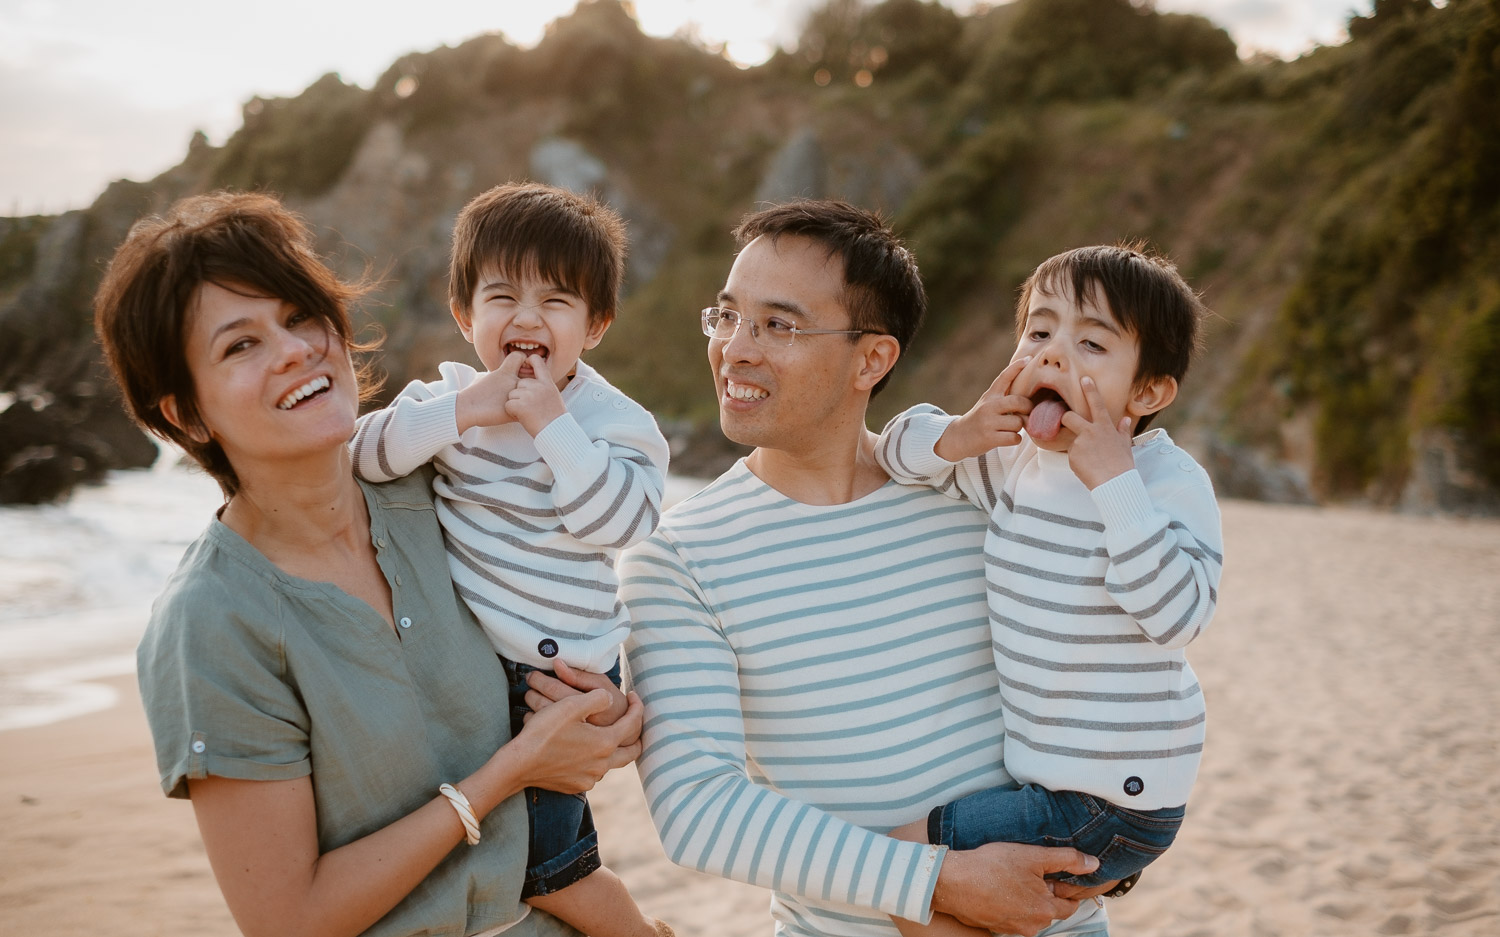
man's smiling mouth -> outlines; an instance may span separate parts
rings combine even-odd
[[[732,381],[726,380],[725,391],[726,396],[739,400],[754,400],[766,398],[770,394],[766,390],[749,385],[736,383]]]

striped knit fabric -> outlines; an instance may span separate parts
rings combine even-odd
[[[932,450],[952,418],[924,404],[897,417],[884,432],[876,455],[895,479],[930,486],[992,512],[984,549],[995,656],[1005,706],[1006,766],[1019,781],[1057,790],[1083,791],[1129,808],[1151,810],[1184,805],[1196,777],[1204,738],[1205,709],[1202,691],[1182,649],[1205,629],[1215,609],[1222,562],[1219,512],[1207,474],[1159,428],[1137,438],[1133,450],[1137,468],[1089,491],[1071,470],[1066,453],[1040,450],[1030,439],[960,463],[948,463]]]
[[[621,557],[621,593],[635,621],[626,648],[633,685],[646,702],[645,749],[638,763],[651,813],[671,860],[700,871],[771,888],[778,933],[798,935],[895,935],[888,914],[925,919],[941,856],[936,849],[879,835],[965,793],[1010,782],[1001,762],[1003,735],[979,561],[985,516],[932,490],[889,484],[851,504],[812,507],[789,499],[760,482],[741,461],[708,488],[669,511],[656,534]],[[1104,933],[1103,913],[1090,902],[1060,934]]]
[[[439,473],[433,484],[453,581],[499,652],[510,659],[550,670],[558,657],[577,668],[602,673],[614,666],[630,620],[618,598],[615,560],[620,550],[647,537],[658,523],[668,457],[667,445],[650,413],[606,382],[596,371],[580,361],[575,375],[561,393],[568,412],[548,425],[534,440],[519,423],[472,428],[459,438],[455,415],[456,394],[479,375],[471,366],[451,362],[440,365],[440,382],[411,382],[388,408],[362,417],[351,446],[356,473],[373,482],[402,477],[430,459]]]

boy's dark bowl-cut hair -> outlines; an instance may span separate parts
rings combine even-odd
[[[1208,313],[1203,302],[1169,259],[1137,241],[1113,246],[1100,245],[1078,248],[1053,256],[1037,267],[1021,288],[1016,310],[1017,341],[1023,336],[1031,295],[1038,290],[1074,298],[1081,303],[1097,289],[1102,293],[1114,318],[1137,337],[1139,357],[1134,377],[1136,384],[1168,376],[1181,384],[1200,341],[1201,321]],[[1144,432],[1156,414],[1148,414],[1137,424],[1136,432]]]
[[[623,280],[628,239],[625,223],[613,209],[594,197],[539,183],[508,183],[490,189],[471,200],[458,215],[453,232],[449,282],[449,303],[467,319],[480,277],[486,274],[538,278],[579,293],[588,308],[590,325],[611,323],[616,315]]]
[[[189,427],[201,426],[195,389],[185,352],[190,313],[200,287],[209,282],[243,295],[278,299],[317,319],[351,352],[373,352],[379,342],[354,343],[349,307],[370,289],[369,283],[346,284],[317,256],[312,233],[303,220],[270,195],[221,191],[181,199],[164,214],[138,220],[114,254],[94,298],[95,328],[107,362],[122,391],[128,412],[145,430],[182,448],[219,484],[227,500],[239,491],[239,480],[221,446],[213,440],[199,441],[167,419],[160,404],[168,396],[175,398],[180,419]],[[378,387],[366,360],[356,370],[361,400],[368,400]]]
[[[926,313],[926,294],[914,256],[879,215],[838,200],[796,200],[747,214],[732,233],[741,248],[759,237],[795,236],[808,238],[842,260],[844,281],[843,304],[850,315],[850,328],[880,332],[896,338],[903,355],[916,334]],[[891,377],[889,371],[871,391],[871,396],[881,391]],[[851,343],[860,337],[851,334]]]

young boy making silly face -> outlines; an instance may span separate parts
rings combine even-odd
[[[542,184],[509,184],[474,198],[456,220],[449,290],[451,313],[487,370],[444,361],[438,382],[413,381],[388,408],[363,417],[351,445],[357,473],[376,482],[407,474],[430,460],[436,470],[433,490],[454,584],[502,657],[511,682],[512,731],[522,731],[528,690],[543,690],[560,679],[578,690],[605,690],[610,702],[589,721],[610,725],[626,711],[617,662],[630,619],[618,599],[615,560],[620,550],[651,535],[658,521],[669,454],[652,415],[607,382],[579,356],[597,345],[614,318],[623,271],[626,232],[618,215],[594,199]],[[522,898],[591,935],[662,935],[670,929],[643,916],[618,878],[601,865],[591,810],[582,796],[528,788],[531,836]]]
[[[1181,649],[1206,628],[1216,605],[1223,549],[1218,510],[1207,474],[1160,429],[1144,432],[1154,416],[1173,401],[1196,342],[1202,303],[1167,260],[1120,247],[1089,247],[1049,258],[1026,282],[1018,308],[1018,346],[1010,363],[970,411],[957,419],[923,404],[899,416],[883,431],[876,457],[902,483],[929,485],[975,504],[992,515],[985,545],[991,629],[1005,715],[1005,765],[1022,788],[982,790],[933,810],[926,821],[897,830],[894,835],[966,850],[990,841],[1069,845],[1101,859],[1095,874],[1067,880],[1090,887],[1130,879],[1165,849],[1176,835],[1199,766],[1206,720],[1201,690]],[[904,934],[979,934],[950,918],[939,918],[928,928],[898,920]]]

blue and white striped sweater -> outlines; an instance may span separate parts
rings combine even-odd
[[[626,647],[634,687],[646,701],[645,750],[638,763],[650,809],[669,857],[686,867],[774,889],[773,913],[784,933],[800,935],[895,935],[889,915],[926,918],[938,862],[934,849],[879,835],[973,790],[1011,783],[1001,761],[1004,735],[987,618],[981,557],[984,515],[933,491],[890,484],[849,505],[811,506],[792,501],[762,483],[741,462],[703,491],[667,512],[657,533],[621,557],[621,594],[634,620]],[[1103,933],[1103,916],[1089,903],[1065,934]]]

